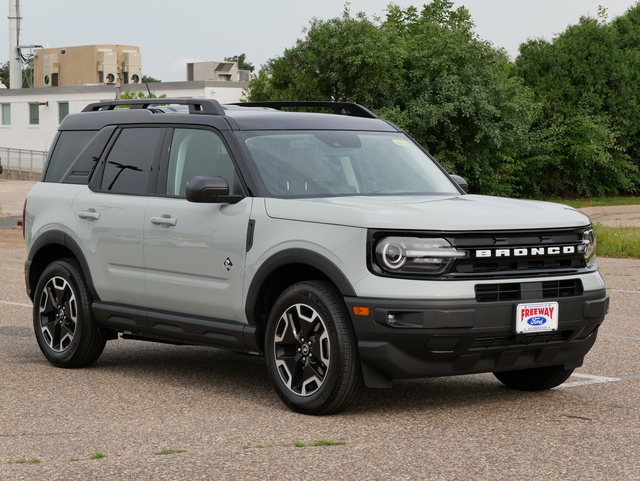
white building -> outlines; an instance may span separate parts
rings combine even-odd
[[[147,93],[146,84],[102,84],[100,85],[85,85],[73,87],[54,87],[23,89],[0,89],[0,149],[24,149],[38,151],[47,151],[62,119],[68,114],[79,112],[89,104],[93,102],[113,100],[126,91]],[[152,83],[148,84],[153,94],[173,98],[211,98],[223,103],[239,102],[250,82],[230,81],[181,81]]]

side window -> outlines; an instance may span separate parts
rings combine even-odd
[[[2,125],[11,125],[11,104],[6,103],[8,104],[2,104]]]
[[[169,160],[167,182],[165,193],[169,195],[185,197],[187,183],[196,176],[219,176],[224,178],[228,183],[231,195],[233,193],[235,174],[233,163],[223,142],[214,132],[208,130],[188,129],[182,129],[176,128],[173,135]]]
[[[101,186],[101,190],[136,194],[147,193],[153,162],[156,155],[159,139],[164,130],[160,128],[129,128],[122,130],[106,159]]]
[[[30,103],[29,106],[29,124],[32,125],[38,125],[39,123],[39,104],[37,103]]]
[[[69,102],[58,102],[58,122],[61,123],[66,116],[69,115]]]
[[[63,175],[68,169],[81,151],[85,148],[92,138],[96,135],[97,131],[61,131],[45,170],[45,175],[43,179],[46,182],[60,182]]]

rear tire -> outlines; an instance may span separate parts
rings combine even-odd
[[[315,280],[292,285],[282,293],[275,303],[270,314],[266,332],[265,348],[267,367],[278,394],[284,403],[293,410],[301,413],[319,415],[334,413],[347,408],[355,397],[359,389],[362,377],[355,334],[339,294],[334,291],[332,285]]]
[[[43,272],[39,280],[34,294],[33,317],[35,335],[40,348],[46,358],[55,366],[67,368],[85,367],[94,363],[100,356],[105,346],[106,341],[100,334],[91,309],[92,300],[81,267],[74,258],[53,261]]]
[[[575,369],[566,369],[561,365],[555,366],[500,372],[493,372],[494,376],[507,387],[514,389],[526,391],[536,391],[547,390],[558,386],[567,380]]]

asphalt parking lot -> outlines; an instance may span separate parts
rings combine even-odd
[[[2,287],[0,291],[0,480],[124,480],[215,480],[321,480],[418,479],[439,480],[502,479],[625,480],[640,479],[640,322],[640,260],[598,259],[611,296],[611,310],[585,363],[562,387],[544,393],[524,393],[505,389],[491,374],[395,382],[393,390],[362,390],[353,406],[344,413],[326,417],[312,417],[292,413],[279,401],[268,380],[263,359],[203,347],[181,347],[126,340],[110,341],[99,361],[89,369],[67,370],[52,367],[39,352],[32,329],[31,304],[24,291],[23,274],[24,248],[0,248]],[[312,446],[318,440],[345,444]],[[16,229],[5,235],[20,235]]]

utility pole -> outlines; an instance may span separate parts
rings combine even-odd
[[[9,0],[9,22],[10,38],[9,45],[10,53],[9,51],[10,67],[9,71],[10,79],[10,89],[18,89],[22,88],[22,60],[19,46],[20,44],[20,23],[21,19],[20,12],[20,0]]]

